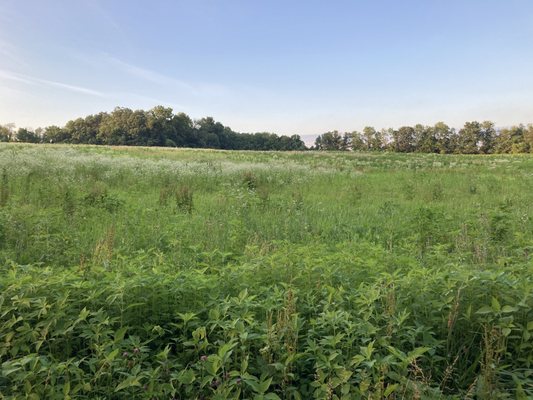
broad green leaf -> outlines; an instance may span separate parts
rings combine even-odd
[[[182,384],[187,385],[193,383],[196,379],[194,371],[190,369],[186,369],[188,370],[181,371],[179,375],[178,376],[178,381]]]
[[[141,386],[139,380],[139,378],[135,376],[131,376],[127,378],[122,382],[115,388],[115,392],[117,392],[130,387],[135,386]]]
[[[499,301],[494,297],[492,297],[491,304],[492,309],[497,313],[500,312],[501,308]]]
[[[519,308],[507,305],[506,305],[501,309],[502,313],[510,313],[517,312]]]
[[[478,311],[477,309],[476,314],[480,314],[482,315],[487,314],[491,314],[493,312],[493,308],[488,306],[482,306]]]
[[[397,389],[398,385],[399,384],[391,384],[393,385],[388,385],[386,389],[383,393],[384,398],[385,397],[388,397],[390,395]]]
[[[114,339],[114,343],[116,344],[120,342],[124,339],[125,334],[128,328],[125,326],[120,328],[115,332]]]

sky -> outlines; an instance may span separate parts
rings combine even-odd
[[[430,125],[442,120],[455,128],[470,120],[492,120],[499,126],[533,122],[533,0],[354,0],[350,1],[250,0],[139,1],[135,0],[0,0],[0,124],[15,123],[18,127],[61,126],[71,119],[120,107],[148,109],[158,105],[165,105],[196,118],[210,116],[237,131],[246,132],[264,131],[309,137],[332,130],[351,131],[370,125],[379,129],[419,123]]]

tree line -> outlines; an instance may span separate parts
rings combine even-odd
[[[210,117],[194,120],[184,113],[175,114],[171,108],[157,106],[147,111],[118,107],[109,113],[104,112],[68,121],[64,127],[50,126],[33,130],[25,128],[16,129],[12,124],[0,126],[0,141],[12,141],[36,143],[59,143],[148,146],[184,147],[238,150],[307,150],[299,135],[285,136],[267,132],[255,133],[238,133]],[[378,130],[372,127],[365,127],[362,131],[344,132],[332,131],[319,135],[310,150],[415,152],[426,153],[457,154],[533,153],[533,125],[520,125],[499,129],[490,121],[478,122],[466,122],[463,127],[458,130],[440,122],[432,126],[421,125],[407,126]]]
[[[0,126],[0,141],[12,141],[36,143],[58,143],[147,146],[186,147],[237,150],[306,150],[305,144],[298,135],[282,136],[267,132],[255,133],[238,133],[216,121],[210,117],[194,120],[184,113],[174,113],[172,109],[161,106],[157,106],[147,111],[117,107],[111,113],[104,112],[68,121],[64,127],[50,126],[33,130],[24,128],[15,129],[12,124]]]
[[[356,131],[341,133],[337,131],[328,132],[318,136],[312,149],[319,150],[334,150],[341,151],[345,150],[360,151],[387,151],[407,153],[411,152],[451,154],[480,154],[503,153],[533,153],[533,125],[519,125],[500,129],[496,129],[494,123],[490,121],[480,122],[475,121],[465,123],[462,129],[456,130],[441,122],[431,126],[427,126],[420,124],[413,126],[404,126],[398,129],[383,129],[379,131],[372,127],[366,127],[360,132]]]

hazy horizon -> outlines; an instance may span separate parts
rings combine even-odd
[[[307,143],[318,134],[331,130],[352,131],[371,125],[379,129],[419,123],[430,125],[442,120],[455,128],[470,120],[493,120],[498,127],[533,122],[533,56],[530,50],[533,33],[533,3],[526,1],[425,1],[327,2],[271,2],[159,1],[149,5],[139,2],[86,0],[75,2],[52,0],[47,2],[6,0],[0,8],[0,124],[13,123],[20,127],[64,125],[68,120],[103,111],[110,111],[116,106],[147,109],[160,104],[196,118],[210,116],[239,132],[273,132],[286,135],[299,134]]]

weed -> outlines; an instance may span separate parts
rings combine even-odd
[[[408,154],[223,152],[202,150],[1,144],[0,153],[0,398],[121,398],[202,399],[221,398],[290,399],[496,399],[533,397],[533,291],[531,258],[533,223],[530,199],[533,194],[533,159],[527,157]]]
[[[176,204],[178,211],[187,213],[191,214],[193,210],[193,192],[190,187],[186,185],[181,185],[175,192],[175,196]]]
[[[9,180],[6,168],[3,168],[1,177],[0,186],[0,207],[2,207],[6,206],[10,196],[9,184]]]

